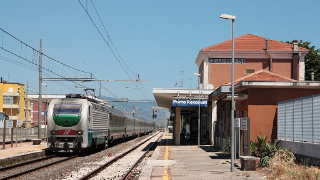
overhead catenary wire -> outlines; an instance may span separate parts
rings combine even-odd
[[[38,68],[27,64],[22,63],[18,61],[13,60],[6,57],[0,55],[0,59],[4,61],[5,61],[18,65],[26,68],[31,70],[38,71]]]
[[[127,68],[127,69],[131,71],[132,73],[137,75],[138,74],[134,72],[130,69],[122,58],[116,47],[113,42],[109,34],[106,29],[104,24],[95,6],[93,2],[93,0],[91,0],[91,2],[98,17],[100,21],[100,22],[102,25],[106,34],[107,34],[108,38],[109,39],[111,43],[118,55],[120,60],[122,60],[122,61]]]
[[[20,52],[16,53],[10,50],[5,48],[2,42],[2,46],[0,48],[1,49],[12,55],[21,59],[31,64],[29,65],[16,61],[13,60],[2,56],[2,60],[6,60],[7,61],[35,71],[39,70],[37,57],[39,56],[40,52],[34,48],[20,40],[14,36],[0,28],[0,31],[1,29],[4,35],[4,33],[6,34],[13,38],[22,44],[25,45],[26,49],[30,47],[33,56],[30,60],[27,56],[27,49],[24,54],[20,45]],[[48,76],[51,76],[47,73],[51,73],[60,77],[65,78],[65,77],[58,74],[51,69],[50,71],[50,68],[46,68],[44,66],[40,67],[44,70],[45,70],[44,74]],[[60,82],[55,82],[58,84],[72,91],[78,91],[73,88]],[[112,95],[117,98],[121,98],[120,97],[116,95],[109,90],[104,86],[101,86],[106,90]],[[60,63],[62,67],[66,65],[57,60],[57,61],[54,62]],[[55,59],[53,57],[52,59],[49,55],[44,56],[51,60]],[[84,86],[78,83],[71,81],[73,83],[81,86],[84,87]],[[79,72],[86,72],[81,70],[80,70]],[[77,70],[79,70],[75,68],[71,69]],[[72,67],[67,65],[66,67]],[[91,76],[93,76],[91,72]],[[96,76],[95,79],[97,80]]]
[[[112,71],[105,69],[99,66],[98,66],[85,62],[69,57],[55,52],[45,49],[45,51],[49,51],[48,52],[56,54],[63,57],[74,61],[83,63],[83,64],[92,66],[93,67],[98,68],[102,70],[109,71],[116,74],[121,75],[126,77],[125,75]],[[120,98],[120,97],[116,95],[106,88],[105,86],[101,85],[101,87],[102,87],[115,97]],[[92,75],[93,78],[98,81],[98,79]]]
[[[102,33],[92,18],[87,10],[81,2],[80,0],[78,0],[78,1],[89,18],[102,38],[105,43],[106,43],[113,55],[119,63],[122,68],[130,79],[130,80],[134,82],[134,81],[127,71],[124,67],[120,60],[113,49],[111,48],[110,44],[103,35]],[[144,98],[149,99],[148,95],[143,93],[141,89],[138,87],[136,83],[135,84],[135,85],[137,88],[141,93],[144,97]],[[107,32],[108,37],[110,40],[111,42],[111,39],[109,35],[108,34]],[[100,20],[101,20],[102,23],[102,21],[99,15],[98,15]],[[106,27],[103,24],[104,28]],[[123,59],[122,61],[124,62]],[[96,11],[96,8],[95,9]],[[97,14],[97,11],[96,12]]]
[[[92,4],[97,15],[105,31],[105,32],[110,40],[111,43],[118,55],[120,60],[122,60],[122,61],[127,68],[128,69],[133,73],[133,74],[138,75],[138,74],[134,72],[130,69],[122,58],[116,47],[113,42],[109,34],[106,29],[104,24],[93,2],[93,0],[91,0]],[[141,81],[137,81],[141,83],[143,91],[144,91],[144,94],[143,96],[148,98],[149,100],[149,98],[146,92],[142,82]],[[135,86],[140,90],[141,89],[137,87],[137,86],[136,84]],[[143,95],[143,92],[141,92],[142,93]]]
[[[27,68],[36,68],[32,70],[39,70],[38,63],[33,61],[36,59],[34,58],[31,60],[26,57],[26,53],[25,52],[25,57],[22,56],[21,47],[20,50],[20,54],[18,54],[9,50],[5,48],[3,42],[2,45],[0,48],[1,49],[12,55],[17,57],[35,66],[37,67],[34,67],[30,66]],[[20,43],[31,49],[34,57],[36,57],[38,56],[36,55],[41,53],[36,49],[19,39],[14,36],[1,28],[0,29],[3,33],[8,35]],[[53,61],[62,65],[70,68],[80,72],[89,73],[90,73],[92,77],[92,73],[84,71],[74,68],[51,57],[42,53],[46,57],[51,60],[55,60]],[[17,64],[17,61],[11,60],[8,59],[10,58],[6,58],[2,56],[2,60],[5,60],[12,63],[22,66],[26,67],[26,64]],[[42,66],[42,69],[47,71],[60,77],[65,78],[65,77],[58,74],[48,68],[46,68]],[[71,82],[80,86],[84,87],[84,86],[78,83],[71,81]],[[4,38],[2,36],[2,42]],[[57,83],[60,84],[61,86],[61,83]]]
[[[26,68],[31,70],[38,71],[39,69],[39,67],[38,66],[34,67],[30,65],[22,63],[18,61],[5,57],[0,55],[0,60],[2,60],[18,65]],[[56,81],[54,82],[70,90],[74,90],[73,91],[75,90],[73,89],[67,85],[66,85],[61,82],[58,82]],[[48,73],[44,72],[42,73],[46,75],[49,77],[51,77]],[[35,87],[34,89],[36,89]]]
[[[32,64],[37,65],[37,64],[25,58],[20,56],[21,55],[16,54],[13,52],[6,49],[2,47],[0,47],[0,49],[1,49],[11,54],[24,60]],[[45,70],[56,75],[63,78],[66,78],[46,68],[44,68],[43,66],[41,67],[44,71]],[[81,86],[82,86],[81,84],[71,81],[72,82]]]
[[[28,44],[19,39],[8,32],[1,28],[0,29],[1,31],[6,34],[13,38],[22,44],[28,47],[34,51],[35,52],[36,52],[40,54],[40,51],[34,48]],[[67,67],[75,70],[80,72],[92,74],[89,72],[87,72],[73,67],[66,64],[51,57],[43,53],[41,53],[42,55],[46,57],[50,60],[54,61],[63,65]],[[3,42],[0,48],[4,50],[6,50],[3,47]],[[18,55],[17,55],[18,57],[20,56]],[[20,57],[22,57],[21,54]],[[3,41],[3,38],[2,39]]]
[[[82,64],[91,66],[95,68],[96,68],[109,72],[119,75],[126,77],[128,77],[124,75],[117,72],[113,71],[103,68],[100,66],[94,65],[87,62],[86,62],[72,58],[58,53],[51,51],[47,49],[44,48],[42,49],[48,52],[55,54],[68,59],[71,60],[82,63]]]

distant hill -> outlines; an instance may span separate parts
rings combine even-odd
[[[159,125],[163,125],[163,124],[166,119],[167,110],[157,110],[157,118],[153,120],[153,108],[151,107],[156,107],[157,105],[156,101],[150,100],[135,100],[121,99],[103,96],[102,99],[107,101],[109,104],[113,106],[119,110],[124,112],[126,115],[133,116],[133,112],[135,117],[142,118],[149,121],[154,121]]]

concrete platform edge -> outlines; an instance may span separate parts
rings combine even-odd
[[[44,150],[40,152],[34,152],[18,155],[12,156],[14,157],[9,157],[2,159],[0,159],[0,164],[2,164],[9,161],[19,161],[31,158],[35,158],[39,156],[43,156],[45,155],[45,151]]]

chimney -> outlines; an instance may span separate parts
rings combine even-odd
[[[267,38],[265,39],[266,43],[266,51],[269,52],[269,45],[268,40],[270,39]]]
[[[273,70],[273,61],[271,56],[269,52],[269,39],[267,38],[265,39],[266,43],[266,52],[270,60],[269,65],[269,71],[272,72]]]
[[[292,63],[292,77],[290,78],[297,80],[299,80],[299,53],[298,40],[293,40],[293,48]]]
[[[295,52],[299,51],[298,42],[298,40],[293,40],[293,51],[297,51]]]

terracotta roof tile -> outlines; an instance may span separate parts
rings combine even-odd
[[[242,81],[298,81],[293,79],[292,79],[276,74],[264,69],[262,69],[258,71],[247,76],[240,78],[236,80],[235,80],[234,84],[237,84],[241,82]],[[231,85],[231,82],[227,84],[230,85]]]
[[[266,48],[266,38],[259,36],[251,34],[246,34],[235,38],[235,50],[265,50]],[[283,42],[269,39],[269,50],[293,50],[293,46],[294,45]],[[232,40],[228,40],[218,44],[207,47],[201,50],[231,50]],[[300,47],[299,46],[299,50],[307,50],[307,49]]]

